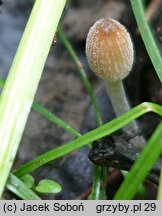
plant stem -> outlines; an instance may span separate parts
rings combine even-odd
[[[64,7],[66,0],[36,0],[28,22],[21,41],[17,51],[12,65],[0,98],[0,150],[0,197],[1,197],[4,187],[16,154],[21,138],[30,110],[42,72],[44,65],[52,43],[54,35]]]
[[[91,199],[94,200],[99,200],[100,198],[101,181],[101,179],[102,167],[100,166],[95,165],[94,170],[94,175],[92,188]]]

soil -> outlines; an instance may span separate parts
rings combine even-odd
[[[103,122],[106,122],[114,118],[114,113],[102,81],[97,78],[90,70],[85,55],[85,38],[90,27],[95,21],[104,17],[112,17],[122,22],[130,32],[134,41],[134,45],[136,52],[136,61],[129,77],[123,81],[124,83],[128,98],[132,107],[144,101],[149,101],[162,104],[162,87],[148,56],[138,31],[130,3],[126,0],[88,0],[84,1],[78,0],[70,0],[68,3],[61,21],[62,28],[68,37],[78,56],[86,72],[93,87],[102,115]],[[90,100],[85,90],[76,68],[65,49],[57,37],[55,45],[51,47],[51,51],[47,60],[35,99],[38,102],[61,118],[83,134],[91,130],[97,126],[94,115],[90,104]],[[51,195],[41,196],[45,199],[74,199],[85,198],[89,195],[92,184],[93,164],[88,158],[89,149],[85,147],[58,160],[50,163],[37,170],[33,174],[37,181],[46,178],[55,180],[62,185],[63,191],[58,195]],[[31,111],[15,161],[14,168],[49,150],[66,143],[74,138],[56,125],[50,122],[34,111]],[[6,77],[31,9],[32,1],[5,0],[1,7],[0,20],[0,27],[1,31],[0,40],[0,62],[1,66],[0,71],[0,75],[4,78]],[[151,135],[162,118],[154,114],[147,114],[139,119],[140,127],[147,140]],[[162,11],[162,3],[150,18],[150,22],[160,49],[162,48],[162,18],[160,15]],[[119,171],[111,168],[109,174],[107,186],[110,199],[122,181],[122,177]],[[139,199],[155,199],[157,186],[147,181],[146,182],[147,196],[140,196]]]

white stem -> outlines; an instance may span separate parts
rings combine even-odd
[[[130,107],[127,100],[124,89],[122,81],[117,81],[115,82],[106,82],[106,85],[109,97],[110,97],[114,110],[117,116],[118,116],[130,110]]]
[[[106,85],[108,93],[109,96],[113,107],[115,112],[116,116],[118,116],[130,110],[130,108],[125,92],[124,87],[122,81],[110,82],[106,81]],[[133,132],[135,133],[139,131],[139,128],[136,122],[137,121],[133,121],[122,129],[126,132]],[[136,139],[138,143],[137,144],[143,145],[145,142],[144,138],[142,136],[138,136],[142,138],[138,139],[137,140],[137,136]],[[133,138],[132,143],[134,140]]]

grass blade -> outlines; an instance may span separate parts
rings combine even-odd
[[[81,78],[85,88],[90,98],[93,110],[94,110],[95,115],[97,124],[100,126],[102,125],[102,122],[100,114],[96,100],[95,96],[93,93],[92,87],[89,81],[82,65],[73,48],[69,41],[59,26],[58,31],[58,33],[57,31],[59,37],[67,50],[67,51],[75,64],[78,70],[79,74]],[[103,178],[107,176],[106,175],[102,175],[103,171],[104,173],[108,170],[103,167],[98,168],[100,167],[95,166],[94,171],[94,176],[92,190],[92,199],[96,199],[94,200],[100,199],[100,189],[101,185],[104,180]]]
[[[157,198],[158,200],[162,200],[162,165],[161,167],[160,177],[159,180],[159,184]]]
[[[87,77],[86,73],[83,68],[81,63],[78,58],[75,52],[70,43],[63,32],[59,26],[57,34],[64,45],[72,59],[75,64],[77,68],[84,85],[85,88],[91,100],[92,107],[93,107],[98,125],[102,125],[102,122],[99,110],[97,104],[96,99],[93,93],[92,87]]]
[[[16,176],[20,177],[28,173],[29,173],[45,164],[62,156],[82,147],[94,141],[112,133],[123,127],[132,121],[146,113],[150,112],[154,112],[162,116],[162,106],[155,104],[151,103],[147,103],[145,102],[133,108],[129,111],[128,112],[123,114],[117,118],[97,128],[66,144],[53,150],[47,152],[32,160],[25,164],[21,167],[17,169],[14,173]]]
[[[153,166],[162,152],[162,141],[161,137],[162,131],[162,122],[155,131],[150,139],[144,148],[144,149],[141,154],[137,161],[134,163],[130,171],[127,176],[126,176],[124,181],[117,192],[114,198],[116,200],[128,200],[133,199],[138,189],[140,184],[142,183],[144,179],[147,175],[150,170]],[[156,144],[156,148],[155,146]]]
[[[145,18],[144,11],[143,7],[142,0],[131,0],[132,7],[140,32],[146,48],[152,62],[158,76],[162,84],[162,58],[159,50],[155,42],[155,40],[152,34]]]
[[[5,81],[3,79],[2,80],[0,76],[0,87],[3,88]]]
[[[81,135],[80,133],[73,128],[68,124],[66,123],[62,120],[53,114],[43,107],[37,103],[33,103],[32,107],[33,109],[41,114],[45,117],[52,122],[56,123],[56,124],[62,128],[70,134],[76,137],[80,137]]]

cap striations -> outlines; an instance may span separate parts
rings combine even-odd
[[[102,79],[109,81],[115,81],[124,79],[129,73],[131,71],[134,59],[134,54],[133,45],[129,34],[124,26],[114,19],[106,18],[107,19],[102,19],[98,21],[91,27],[87,36],[86,43],[86,53],[89,65],[93,72]]]

